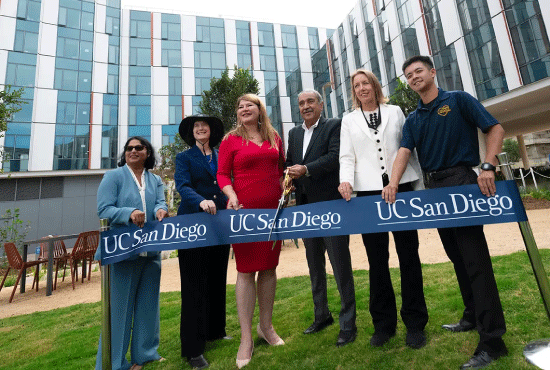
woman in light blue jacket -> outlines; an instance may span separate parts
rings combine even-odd
[[[111,265],[111,352],[112,370],[139,370],[147,362],[163,360],[158,353],[160,320],[159,313],[159,292],[161,268],[160,252],[146,252]],[[117,169],[106,172],[98,189],[97,202],[99,218],[108,218],[112,228],[134,224],[141,228],[147,221],[160,220],[168,216],[164,195],[164,188],[160,177],[149,172],[156,164],[154,151],[150,142],[141,137],[132,137],[127,140]],[[96,359],[96,370],[101,370],[101,338]],[[131,337],[131,364],[125,359]],[[96,259],[101,259],[99,247]]]

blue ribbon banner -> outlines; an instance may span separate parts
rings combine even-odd
[[[412,192],[398,193],[396,203],[387,205],[379,195],[366,197],[353,198],[348,202],[342,199],[287,208],[281,211],[272,235],[272,240],[304,238],[434,228],[443,228],[526,221],[527,217],[515,181],[496,182],[497,191],[495,196],[488,198],[481,193],[477,185],[449,187]],[[247,242],[266,241],[275,215],[275,209],[220,210],[216,215],[197,213],[167,218],[162,221],[147,222],[142,229],[132,225],[102,232],[100,245],[103,265],[124,260],[141,252],[196,248],[215,245]]]

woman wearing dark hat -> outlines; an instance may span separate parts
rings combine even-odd
[[[204,356],[205,342],[226,338],[226,279],[230,245],[218,245],[209,247],[178,250],[181,282],[181,323],[180,332],[182,357],[186,357],[192,368],[203,369],[209,366]],[[178,215],[203,212],[215,215],[217,210],[226,208],[227,198],[221,191],[216,181],[217,165],[217,151],[213,148],[220,143],[224,133],[222,121],[216,117],[198,115],[186,117],[180,124],[179,133],[182,138],[191,148],[178,154],[176,158],[175,183],[181,198]]]

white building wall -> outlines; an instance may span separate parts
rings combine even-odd
[[[54,88],[55,62],[55,57],[51,56],[43,55],[38,54],[37,57],[36,73],[35,86],[39,88],[50,89]]]
[[[0,16],[4,16],[8,17],[15,18],[17,14],[17,7],[18,1],[16,0],[5,0],[0,2]]]
[[[471,94],[472,96],[477,97],[473,76],[471,68],[469,61],[466,47],[465,43],[464,38],[461,38],[455,42],[455,50],[457,57],[457,62],[461,77],[463,88],[463,90]]]
[[[0,72],[1,70],[0,74],[0,86],[2,89],[5,82],[6,74],[5,72],[7,69],[8,56],[8,52],[9,51],[0,49]]]
[[[444,19],[442,19],[442,26],[444,34],[446,45],[450,45],[463,36],[462,33],[462,28],[460,24],[459,16],[457,6],[455,0],[442,0],[437,4],[440,15],[444,15]]]
[[[151,73],[152,79],[151,84],[152,88],[151,105],[151,142],[154,148],[159,148],[162,146],[162,126],[169,123],[169,90],[168,83],[169,85],[168,67],[152,67]]]
[[[514,50],[513,50],[508,28],[504,17],[504,13],[501,13],[492,18],[492,22],[495,33],[501,60],[506,78],[507,85],[509,90],[512,90],[522,85],[516,60]]]
[[[4,16],[0,16],[0,50],[14,50],[14,44],[16,28],[16,19],[11,17]]]
[[[236,21],[231,19],[226,19],[224,23],[225,25],[225,31],[226,53],[226,64],[229,68],[229,77],[232,78],[234,74],[234,66],[238,64],[238,53],[236,35]]]
[[[162,22],[161,13],[152,13],[152,27],[153,35],[152,33],[153,41],[152,47],[153,55],[153,66],[161,66],[162,49],[161,32]]]
[[[53,169],[53,144],[55,141],[55,124],[42,123],[38,122],[33,122],[31,129],[31,138],[29,156],[28,171],[48,171]],[[54,91],[48,91],[48,94],[56,93],[55,89]]]
[[[92,114],[92,120],[90,136],[91,140],[90,155],[90,164],[89,162],[90,169],[97,169],[101,168],[102,135],[102,128],[103,106],[103,93],[93,93],[92,97],[93,101]]]
[[[57,25],[58,21],[59,4],[59,0],[41,0],[41,22],[48,24]]]
[[[352,36],[349,22],[345,21],[343,24],[344,32],[344,38],[346,45],[347,60],[348,68],[350,72],[350,75],[356,69],[354,53],[352,42]]]

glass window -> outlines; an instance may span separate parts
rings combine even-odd
[[[128,125],[150,126],[151,122],[151,110],[150,106],[129,106],[129,118]]]
[[[32,53],[37,54],[38,38],[38,34],[36,33],[21,31],[17,31],[15,37],[14,50],[28,53]]]
[[[180,77],[169,77],[169,95],[182,95],[182,78]]]
[[[32,21],[39,21],[40,19],[41,4],[39,0],[19,0],[18,3],[17,14],[17,18],[24,19]]]
[[[151,38],[151,28],[150,21],[131,19],[130,24],[130,37],[139,38]],[[130,13],[133,14],[134,12]]]
[[[147,95],[151,93],[150,82],[150,77],[130,76],[129,81],[129,94],[138,95]]]
[[[161,64],[163,66],[181,66],[181,45],[179,41],[170,41],[164,40],[162,41]]]
[[[537,0],[524,1],[510,0],[506,0],[503,2],[506,12],[506,20],[507,20],[522,78],[524,84],[528,84],[550,76],[550,44],[547,31],[542,18],[540,6]]]
[[[319,50],[319,44],[320,46],[318,32],[317,28],[308,27],[308,33],[309,47],[311,51],[312,54],[318,50]]]
[[[251,45],[250,41],[250,37],[249,22],[237,21],[236,22],[236,26],[237,44],[240,45]]]
[[[8,64],[7,72],[6,77],[6,83],[10,85],[16,86],[27,87],[33,87],[35,79],[35,67],[33,66],[24,65]]]

